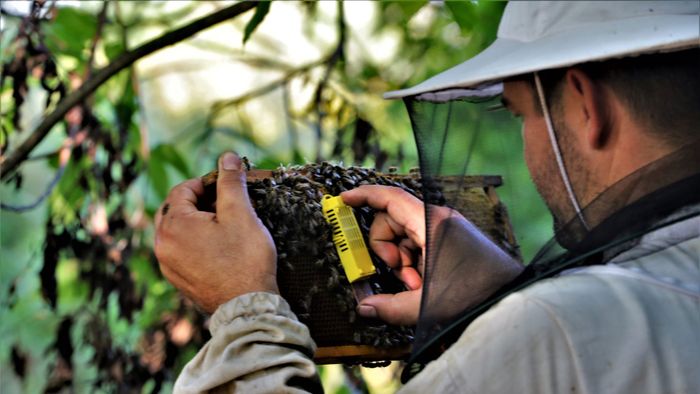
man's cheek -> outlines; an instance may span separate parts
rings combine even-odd
[[[523,149],[524,159],[527,167],[531,174],[534,175],[535,167],[535,160],[537,159],[537,155],[533,151],[533,146],[531,138],[529,138],[529,131],[527,128],[526,124],[523,124],[522,130],[523,140]]]

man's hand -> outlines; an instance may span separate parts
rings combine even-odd
[[[369,239],[370,247],[396,274],[404,283],[409,290],[400,293],[375,295],[363,299],[358,307],[358,314],[367,317],[377,317],[391,324],[416,325],[418,318],[422,293],[422,260],[425,255],[425,210],[423,202],[399,188],[373,185],[369,185],[341,193],[346,204],[356,207],[367,205],[378,211],[370,230]],[[516,277],[523,269],[522,265],[504,252],[458,212],[448,207],[430,206],[432,237],[440,241],[431,252],[433,259],[442,259],[450,267],[461,267],[454,272],[460,274],[450,283],[443,284],[444,289],[450,286],[461,287],[459,302],[449,302],[441,306],[443,313],[454,314],[483,300],[503,285]],[[469,286],[464,286],[466,279]]]
[[[422,278],[418,268],[422,263],[421,261],[425,247],[425,222],[423,202],[399,188],[374,185],[366,185],[340,194],[346,204],[356,207],[367,205],[377,210],[369,235],[369,245],[373,250],[396,274],[404,283],[409,290],[395,294],[384,294],[371,296],[364,299],[358,307],[358,314],[367,317],[377,317],[392,324],[415,325],[418,318],[422,289]]]
[[[219,160],[217,187],[216,213],[200,211],[196,208],[197,200],[205,191],[200,179],[189,180],[173,188],[155,217],[156,230],[155,251],[163,274],[171,283],[206,311],[212,314],[218,306],[239,295],[257,291],[279,293],[276,280],[276,250],[270,234],[257,217],[252,207],[247,193],[245,172],[241,170],[241,161],[235,154],[225,153]]]

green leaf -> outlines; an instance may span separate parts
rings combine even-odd
[[[70,7],[62,7],[57,9],[57,14],[52,23],[43,25],[47,39],[47,45],[52,52],[65,54],[83,60],[84,51],[87,46],[89,41],[94,37],[97,27],[96,16],[76,8]]]
[[[151,261],[140,255],[134,255],[129,262],[135,284],[139,287],[148,289],[154,283],[160,280],[160,278],[153,268]]]
[[[469,1],[463,1],[445,1],[445,6],[452,14],[455,20],[463,32],[471,32],[476,24],[478,24],[478,15],[475,4]]]
[[[151,159],[159,160],[170,165],[176,169],[180,174],[186,178],[190,178],[190,171],[186,161],[172,145],[167,144],[163,144],[156,147],[151,153]]]
[[[490,44],[496,37],[498,28],[505,6],[506,2],[479,2],[477,8],[479,16],[480,25],[480,29],[486,41]]]
[[[428,3],[428,0],[424,0],[416,1],[410,0],[412,1],[400,1],[396,3],[402,10],[405,18],[407,21],[411,19],[424,5]]]
[[[279,167],[279,166],[284,163],[280,160],[274,157],[265,157],[263,158],[255,161],[255,168],[266,169],[273,169]]]
[[[243,43],[245,44],[252,34],[263,20],[268,13],[271,5],[271,0],[269,1],[263,1],[258,4],[256,8],[255,13],[251,19],[245,27],[244,32]]]
[[[127,50],[126,49],[122,41],[115,41],[113,42],[108,42],[104,44],[105,53],[110,60],[113,60]]]
[[[67,203],[66,208],[71,208],[78,207],[80,202],[86,197],[86,192],[79,184],[82,168],[82,162],[69,161],[59,182],[57,187],[57,191],[53,195],[63,198]]]
[[[56,270],[56,276],[58,288],[59,306],[61,313],[73,313],[83,308],[87,301],[89,296],[88,284],[79,279],[80,269],[79,262],[74,259],[61,259]]]
[[[152,155],[148,162],[147,172],[149,180],[160,200],[164,200],[167,196],[169,186],[169,182],[164,161],[156,155]]]
[[[170,185],[170,180],[168,176],[167,166],[172,167],[185,178],[190,178],[190,171],[187,163],[177,150],[172,145],[166,144],[162,144],[152,150],[149,158],[147,170],[149,181],[153,187],[158,197],[162,200],[166,198]]]

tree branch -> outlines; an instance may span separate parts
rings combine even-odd
[[[58,184],[63,175],[72,155],[72,150],[76,143],[76,137],[80,124],[78,123],[70,127],[69,135],[64,142],[58,151],[51,153],[58,155],[59,167],[54,176],[47,186],[42,194],[32,203],[24,205],[14,205],[4,202],[0,202],[0,209],[13,212],[20,213],[34,209],[39,206],[42,202],[50,196],[52,191]],[[29,158],[26,160],[32,160],[35,158]]]
[[[323,58],[291,70],[286,73],[279,79],[245,93],[237,97],[218,101],[213,104],[207,117],[207,123],[211,123],[222,110],[229,107],[238,105],[257,97],[271,92],[287,83],[298,74],[306,72],[314,68],[322,65],[328,62],[328,58]]]
[[[213,13],[182,27],[167,33],[133,50],[124,52],[111,63],[104,68],[97,72],[78,89],[59,102],[54,111],[47,115],[27,139],[13,151],[11,155],[0,164],[0,179],[5,179],[27,158],[29,154],[46,136],[55,124],[61,120],[68,111],[86,98],[107,80],[120,71],[131,65],[137,60],[165,47],[183,40],[207,28],[224,21],[235,17],[255,7],[259,1],[252,1],[248,2],[241,2]]]
[[[337,18],[338,42],[334,51],[331,55],[327,64],[325,72],[316,90],[314,104],[318,118],[315,129],[316,133],[316,162],[321,162],[323,159],[321,149],[321,141],[323,133],[322,123],[325,116],[322,110],[322,97],[323,91],[329,80],[332,72],[336,65],[340,60],[344,60],[347,29],[345,23],[343,0],[337,0],[337,6],[338,14]]]
[[[108,7],[109,3],[108,0],[103,0],[103,4],[97,18],[97,23],[96,32],[91,43],[90,52],[85,73],[85,79],[89,79],[94,71],[94,63],[97,46],[102,37],[104,27],[106,20]]]

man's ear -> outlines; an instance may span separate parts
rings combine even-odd
[[[566,71],[565,77],[568,93],[570,94],[569,107],[571,110],[576,111],[573,115],[585,133],[585,141],[590,149],[600,149],[605,145],[609,138],[609,121],[606,103],[606,97],[604,89],[599,85],[594,83],[588,75],[579,69],[573,68]]]

